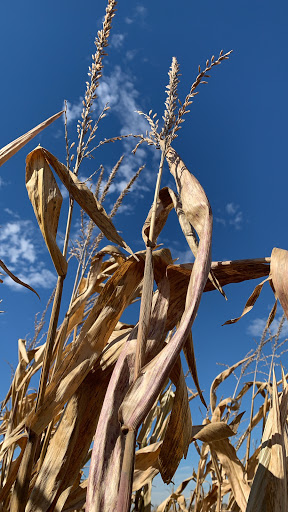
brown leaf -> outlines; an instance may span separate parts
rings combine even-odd
[[[236,451],[228,439],[223,439],[221,440],[209,443],[211,448],[215,451],[220,462],[231,486],[236,502],[240,508],[241,512],[245,512],[250,491],[250,488],[245,478],[244,468],[237,456]]]
[[[25,134],[16,139],[4,147],[0,151],[0,166],[2,165],[25,145],[37,135],[44,129],[52,123],[62,115],[64,111],[61,111],[38,125],[34,128]]]
[[[170,196],[168,187],[165,187],[160,190],[159,194],[159,198],[157,203],[156,214],[156,219],[155,223],[154,236],[152,242],[154,244],[156,244],[157,239],[163,228],[167,220],[168,216],[170,212],[173,208],[173,204]],[[149,239],[149,234],[152,212],[152,206],[142,229],[142,237],[146,246]]]
[[[67,263],[65,258],[59,248],[56,241],[57,232],[60,213],[62,202],[62,196],[53,174],[40,148],[36,148],[26,157],[26,186],[33,209],[44,239],[56,270],[59,276],[65,276],[67,272]]]
[[[267,281],[271,281],[271,277],[268,277],[268,278],[264,280],[256,286],[246,303],[242,313],[239,317],[227,321],[222,325],[225,325],[232,324],[237,322],[245,315],[252,310],[253,307],[259,297],[260,294],[262,290],[263,286]]]
[[[199,382],[194,351],[194,347],[193,343],[192,332],[190,331],[183,349],[188,366],[189,369],[193,379],[196,389],[198,392],[200,398],[204,406],[207,408],[207,406],[201,390]]]
[[[183,498],[182,492],[186,487],[191,480],[192,480],[193,476],[191,476],[183,481],[178,487],[175,492],[174,492],[166,499],[160,504],[156,510],[156,512],[164,512],[174,501],[178,502],[182,511],[187,512],[188,512],[185,505],[185,500],[181,499],[179,501],[179,498]]]
[[[133,480],[133,493],[139,489],[155,477],[159,472],[159,468],[158,457],[161,449],[162,441],[160,441],[149,445],[136,451],[135,458],[135,464]]]
[[[242,260],[218,262],[212,262],[211,267],[213,273],[217,278],[222,287],[231,283],[236,283],[268,275],[270,271],[270,265],[266,263],[266,259],[256,260]],[[173,265],[168,266],[167,273],[170,284],[170,301],[168,313],[168,326],[171,330],[175,324],[175,320],[180,320],[185,307],[186,293],[194,263],[189,264]],[[210,280],[207,280],[204,291],[213,291],[215,289]]]
[[[220,384],[227,378],[228,378],[235,369],[245,362],[251,358],[249,357],[248,357],[236,363],[219,374],[214,380],[211,386],[210,391],[210,404],[212,413],[215,410],[217,397],[215,391]]]
[[[167,428],[159,456],[159,465],[162,478],[165,483],[170,483],[183,456],[186,458],[187,453],[191,439],[192,422],[187,390],[184,374],[182,368],[180,357],[175,365],[179,366],[179,379],[174,383],[176,387],[175,396],[173,401],[172,410]],[[173,453],[173,457],[171,457],[171,453]]]
[[[107,239],[119,245],[132,255],[134,255],[132,251],[119,234],[116,229],[113,223],[90,189],[87,187],[85,183],[80,182],[76,175],[67,169],[65,165],[60,162],[57,158],[44,148],[40,148],[47,161],[51,165],[70,194],[91,219],[99,228]]]
[[[189,441],[191,442],[195,440],[199,440],[203,442],[208,443],[221,440],[235,435],[234,431],[227,423],[223,422],[212,422],[214,423],[209,423],[205,425],[193,425],[192,430],[192,439]]]

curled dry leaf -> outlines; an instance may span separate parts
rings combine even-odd
[[[174,382],[176,389],[171,413],[163,442],[159,456],[159,465],[162,478],[165,483],[170,483],[183,456],[186,457],[191,439],[192,422],[187,390],[184,374],[182,368],[180,357],[175,365],[179,366],[179,370],[175,373],[179,375],[178,379]],[[173,457],[171,457],[171,453],[173,453]]]
[[[210,391],[210,403],[212,413],[215,410],[217,397],[215,391],[220,384],[231,375],[232,372],[238,367],[250,359],[250,357],[248,357],[236,363],[219,374],[214,380],[211,386]]]
[[[185,500],[183,494],[182,494],[184,490],[188,484],[193,478],[193,476],[192,476],[181,482],[181,483],[178,487],[175,492],[174,492],[165,500],[160,504],[156,510],[156,512],[164,512],[170,504],[174,502],[175,501],[177,501],[180,506],[180,509],[185,512],[188,512],[185,504]]]
[[[203,442],[208,443],[221,440],[235,435],[235,431],[228,425],[224,422],[212,422],[214,423],[209,423],[205,425],[194,425],[191,430],[192,438],[190,441],[191,442],[195,440],[199,440]]]
[[[53,168],[64,185],[70,194],[91,219],[99,228],[107,239],[119,245],[132,255],[135,255],[119,234],[111,220],[104,209],[97,200],[95,196],[85,183],[80,182],[76,175],[67,169],[65,165],[60,162],[57,158],[44,148],[39,148],[42,152],[47,161]]]
[[[135,464],[133,480],[133,492],[139,489],[155,477],[159,472],[159,468],[158,457],[161,449],[162,441],[160,441],[149,445],[136,451],[135,458]]]
[[[38,294],[31,286],[27,284],[22,281],[9,270],[2,260],[0,260],[0,266],[7,274],[13,281],[22,286],[25,287],[35,293],[38,296],[39,300],[40,298]]]
[[[248,299],[246,303],[242,313],[239,317],[227,321],[222,325],[225,325],[232,324],[237,322],[245,315],[252,310],[252,309],[256,302],[259,297],[262,290],[263,286],[267,281],[271,281],[271,276],[270,276],[257,285]]]
[[[60,213],[62,202],[62,196],[53,174],[40,148],[36,148],[26,157],[26,186],[30,200],[33,206],[34,212],[54,265],[59,276],[65,276],[67,272],[67,262],[59,248],[56,241],[57,232]]]

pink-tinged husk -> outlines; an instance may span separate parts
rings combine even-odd
[[[130,385],[133,381],[134,371],[137,327],[131,333],[117,362],[108,387],[95,435],[95,440],[92,453],[88,482],[86,507],[88,512],[108,512],[116,509],[118,501],[118,494],[125,443],[125,436],[122,431],[117,416],[117,412]],[[159,293],[154,294],[154,301],[147,345],[147,357],[151,356],[157,347],[166,336],[164,329],[168,305],[169,287],[167,291],[167,280],[164,279],[163,284],[159,285]]]
[[[149,363],[142,369],[138,378],[128,392],[119,410],[119,419],[125,428],[134,430],[138,428],[156,399],[165,381],[168,377],[184,345],[197,313],[203,290],[207,280],[211,264],[212,215],[208,200],[203,189],[194,176],[190,174],[176,152],[171,149],[167,158],[172,173],[179,188],[186,214],[194,224],[195,229],[199,230],[200,241],[187,292],[185,310],[179,328],[166,347]]]

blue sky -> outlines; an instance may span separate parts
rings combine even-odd
[[[120,1],[114,22],[99,95],[98,109],[108,100],[112,110],[100,126],[97,140],[132,131],[139,133],[145,129],[144,120],[133,111],[150,109],[162,116],[168,70],[173,56],[177,57],[181,69],[180,98],[184,98],[197,74],[198,63],[203,67],[207,58],[233,49],[230,60],[212,70],[208,85],[202,85],[174,145],[188,167],[199,179],[209,197],[214,215],[213,260],[226,260],[270,256],[273,247],[287,248],[286,222],[287,218],[287,84],[288,80],[287,49],[288,6],[285,1],[271,2],[264,0],[233,2],[228,1],[178,2],[159,0],[155,2]],[[1,112],[0,143],[1,147],[61,109],[65,98],[69,103],[69,139],[76,140],[76,122],[79,114],[96,33],[100,27],[106,3],[87,0],[83,5],[76,1],[24,2],[19,1],[2,5],[1,49]],[[43,309],[56,281],[55,273],[38,229],[25,187],[25,156],[39,143],[65,162],[64,126],[60,119],[0,168],[0,205],[1,211],[0,256],[12,270],[36,288],[41,297],[40,303],[36,296],[6,280],[1,286],[2,308],[6,313],[0,316],[1,331],[0,386],[3,399],[10,382],[10,365],[17,367],[17,338],[33,337],[35,314]],[[211,382],[220,370],[216,363],[233,364],[254,347],[273,302],[273,296],[267,285],[253,311],[236,325],[220,327],[228,319],[239,315],[256,282],[227,286],[228,303],[216,292],[204,294],[193,332],[200,381],[207,394]],[[146,169],[114,222],[134,251],[144,249],[140,231],[152,201],[159,155],[144,149],[135,157],[131,156],[131,142],[125,142],[98,149],[93,160],[85,163],[81,172],[83,177],[90,176],[102,163],[108,172],[123,152],[128,153],[112,194],[107,199],[111,205],[120,189],[142,162],[146,164]],[[176,215],[171,218],[159,241],[171,247],[173,256],[183,262],[191,260],[189,249],[177,225]],[[65,285],[64,300],[68,300],[72,285],[68,278]],[[171,185],[172,181],[166,168],[162,185]],[[60,232],[64,232],[65,213],[60,225]],[[77,232],[77,215],[74,219],[73,234]],[[61,209],[69,208],[67,198]],[[71,261],[71,273],[76,265]]]

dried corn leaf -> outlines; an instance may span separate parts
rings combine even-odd
[[[86,302],[89,296],[93,294],[101,268],[103,256],[96,255],[91,262],[91,263],[87,278],[82,278],[81,282],[80,282],[78,295],[73,302],[69,311],[67,315],[69,319],[67,330],[67,336],[75,326],[82,321]]]
[[[266,263],[265,259],[257,260],[240,260],[221,262],[212,262],[211,267],[213,273],[217,278],[222,287],[231,283],[236,283],[265,276],[269,274],[270,270],[270,265]],[[170,301],[168,313],[168,328],[171,329],[175,322],[175,319],[180,320],[185,307],[186,293],[194,263],[189,264],[173,265],[168,267],[167,272],[170,284]],[[215,289],[210,280],[207,280],[204,291],[212,291]]]
[[[135,464],[133,480],[133,493],[139,489],[153,479],[159,472],[159,468],[158,457],[161,449],[162,441],[155,443],[151,444],[137,451],[135,455]]]
[[[198,248],[198,241],[197,236],[192,224],[188,220],[183,210],[183,207],[180,198],[175,194],[173,190],[169,189],[169,193],[171,198],[183,233],[190,248],[193,255],[196,256]],[[226,295],[222,288],[213,271],[211,269],[209,275],[209,280],[218,291],[227,299]]]
[[[236,363],[219,374],[214,380],[211,386],[210,391],[210,405],[212,413],[215,410],[217,398],[215,390],[217,389],[219,385],[233,373],[233,371],[248,360],[251,358],[247,357],[242,360]]]
[[[170,196],[168,187],[165,187],[160,190],[159,195],[156,207],[156,218],[154,234],[153,240],[151,241],[153,245],[156,244],[157,239],[163,228],[167,220],[168,216],[170,212],[173,208],[173,204]],[[142,231],[142,237],[146,246],[149,239],[149,234],[152,212],[152,206],[146,220],[143,226]]]
[[[125,442],[125,437],[120,427],[117,416],[117,412],[134,377],[135,354],[137,331],[137,326],[131,333],[117,362],[111,378],[109,384],[95,435],[97,441],[94,445],[91,460],[87,492],[87,507],[96,512],[108,512],[116,509],[118,498],[118,491],[121,474]],[[160,349],[165,338],[164,328],[168,304],[165,276],[159,291],[154,294],[150,329],[146,357],[150,357],[155,349],[155,345]],[[160,292],[164,286],[164,296]]]
[[[119,411],[119,418],[122,424],[129,429],[137,429],[142,422],[158,396],[180,353],[190,331],[200,303],[201,297],[210,269],[211,262],[210,258],[212,229],[212,216],[210,206],[204,191],[194,176],[190,174],[177,154],[173,150],[169,157],[169,165],[179,187],[180,196],[183,192],[185,200],[182,200],[183,208],[185,207],[186,215],[194,220],[194,224],[200,238],[199,247],[189,283],[186,300],[186,308],[179,327],[171,340],[157,356],[141,370],[138,378],[128,392]],[[186,196],[189,190],[189,197]]]
[[[53,263],[58,274],[64,276],[67,272],[67,263],[65,258],[57,245],[56,240],[59,219],[62,202],[62,196],[53,174],[40,148],[36,148],[26,157],[26,186],[33,209],[44,239],[52,259]]]
[[[27,284],[22,281],[9,270],[2,260],[0,260],[0,266],[9,276],[13,281],[22,286],[25,287],[35,293],[38,296],[39,300],[40,298],[38,294],[31,286]]]
[[[72,491],[67,500],[64,506],[63,511],[64,512],[74,512],[83,509],[85,504],[86,499],[87,485],[87,479],[80,483],[80,484],[76,489]]]
[[[191,438],[192,423],[189,403],[188,398],[187,388],[181,362],[179,358],[175,366],[179,366],[179,379],[174,383],[176,387],[175,396],[173,402],[172,410],[167,428],[159,456],[159,465],[162,478],[165,483],[170,483],[183,456],[186,457]],[[171,453],[173,453],[173,457],[171,457]]]
[[[271,512],[277,511],[282,512],[287,511],[287,493],[286,452],[283,431],[287,415],[288,393],[288,388],[285,389],[282,396],[280,407],[277,389],[275,374],[273,376],[273,402],[264,431],[259,459],[259,464],[253,482],[247,506],[246,512]]]
[[[85,183],[80,182],[76,175],[67,169],[67,167],[63,164],[47,150],[43,148],[39,148],[42,152],[47,161],[53,168],[68,191],[69,193],[99,228],[107,239],[121,246],[128,252],[133,255],[133,252],[118,233],[113,223],[90,189],[86,185]]]
[[[237,456],[234,448],[228,439],[223,439],[221,440],[209,443],[211,448],[215,451],[220,462],[231,486],[232,491],[235,499],[242,512],[245,512],[250,491],[250,488],[245,478],[244,468]]]
[[[24,146],[44,129],[52,123],[62,115],[64,111],[61,111],[46,120],[38,125],[34,128],[25,134],[16,139],[4,147],[0,151],[0,166],[2,165],[10,158],[15,154]]]
[[[262,290],[263,286],[267,281],[271,281],[271,277],[268,277],[268,278],[264,280],[256,286],[246,303],[242,313],[238,318],[235,318],[227,321],[222,325],[226,325],[235,323],[238,321],[245,315],[252,310],[253,307],[259,297],[260,294]]]
[[[202,425],[197,426],[197,425],[193,426],[191,431],[192,435],[191,442],[195,440],[199,440],[203,442],[208,443],[221,440],[235,435],[235,431],[228,425],[224,422],[215,422]]]
[[[288,286],[288,251],[278,248],[274,248],[271,255],[271,275],[273,284],[275,288],[276,294],[279,300],[287,318],[288,318],[288,292],[287,294]]]
[[[165,511],[174,501],[178,502],[179,505],[181,510],[185,512],[189,512],[188,511],[186,507],[184,498],[182,494],[184,490],[188,484],[193,478],[193,476],[191,476],[183,481],[178,487],[175,492],[174,492],[165,500],[160,504],[156,510],[156,512],[165,512]]]
[[[187,363],[197,391],[202,402],[205,407],[207,408],[207,406],[200,387],[197,370],[195,356],[194,351],[194,347],[192,335],[192,332],[190,331],[183,349]]]
[[[48,512],[52,504],[56,506],[56,510],[61,510],[66,500],[72,486],[80,470],[84,464],[87,453],[91,444],[112,370],[112,367],[105,372],[101,371],[98,366],[98,371],[90,372],[69,401],[56,431],[50,442],[43,464],[39,472],[34,486],[26,507],[26,512]]]

